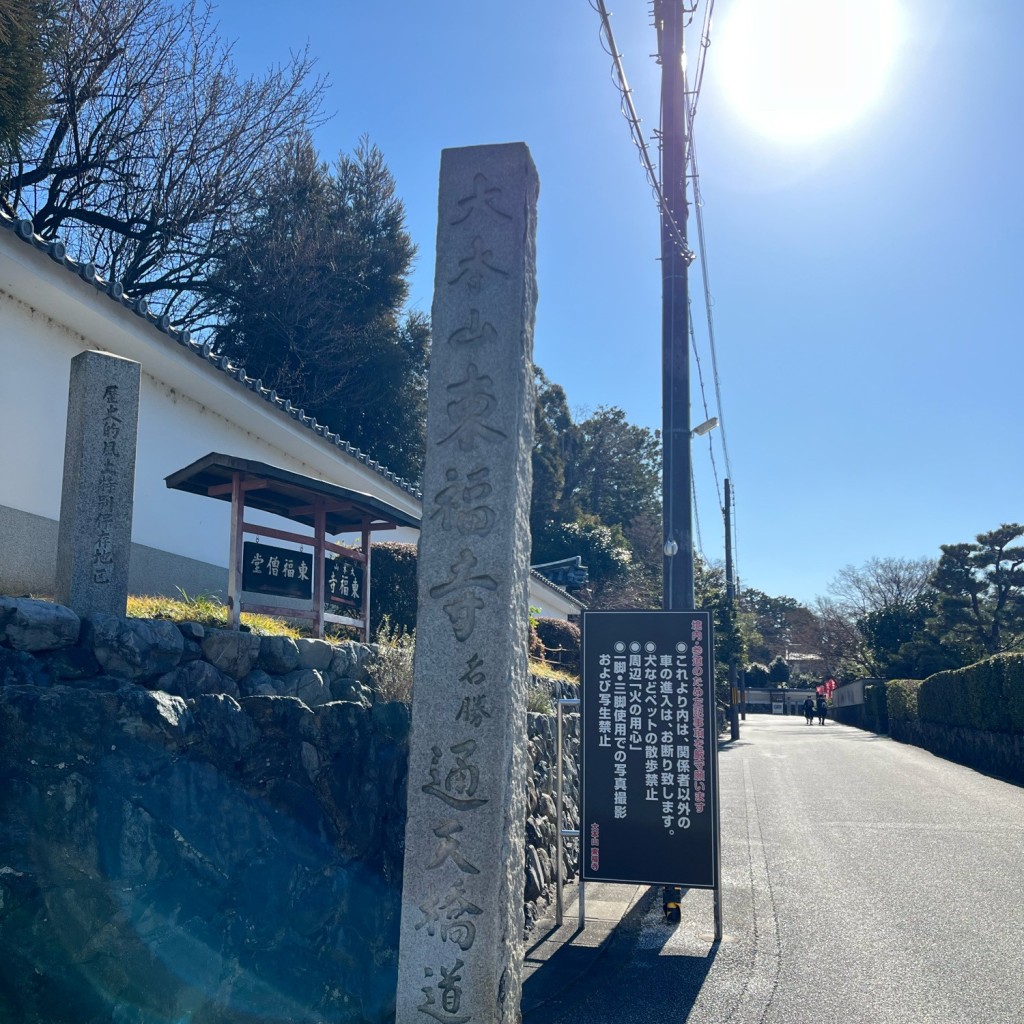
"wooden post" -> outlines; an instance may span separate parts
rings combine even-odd
[[[319,499],[315,503],[314,520],[314,579],[313,594],[315,617],[316,634],[318,638],[324,638],[325,628],[324,610],[325,604],[325,571],[326,549],[325,545],[326,525],[326,513],[323,500]]]
[[[371,578],[371,540],[370,521],[364,518],[362,528],[361,543],[365,558],[364,565],[362,600],[363,636],[364,643],[371,643],[370,610]]]
[[[242,565],[243,555],[243,533],[245,493],[242,484],[242,473],[236,470],[232,474],[231,524],[230,529],[228,603],[231,629],[240,629],[240,619],[243,569]]]

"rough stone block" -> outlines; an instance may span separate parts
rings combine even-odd
[[[325,640],[304,638],[294,642],[298,645],[299,665],[305,669],[312,669],[323,672],[329,670],[334,654],[334,647]]]
[[[167,621],[126,618],[98,612],[87,617],[84,622],[83,645],[91,650],[105,673],[121,678],[137,680],[159,676],[176,667],[180,662],[184,648],[184,639],[174,623]]]
[[[261,638],[257,635],[241,631],[225,630],[210,630],[202,643],[204,657],[232,679],[239,680],[245,676],[256,666],[261,646]]]
[[[80,630],[80,618],[71,609],[59,604],[28,598],[0,597],[0,643],[17,650],[36,652],[53,650],[73,646],[78,642]]]
[[[238,684],[211,664],[201,660],[188,663],[158,677],[152,684],[152,688],[188,699],[208,694],[222,694],[237,698],[240,694]]]
[[[289,637],[279,636],[266,636],[261,638],[258,662],[258,668],[272,675],[284,675],[300,667],[300,656],[299,647],[295,640]]]

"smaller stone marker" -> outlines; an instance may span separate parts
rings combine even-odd
[[[71,368],[55,587],[56,600],[83,616],[97,611],[123,616],[126,610],[133,510],[137,429],[141,370],[139,362],[90,350],[73,358]]]
[[[446,149],[442,154],[423,506],[418,565],[418,602],[396,1024],[509,1024],[520,1019],[524,877],[529,530],[534,402],[532,354],[535,289],[536,172],[525,144]]]

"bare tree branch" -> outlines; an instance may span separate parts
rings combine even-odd
[[[325,81],[313,77],[313,59],[304,51],[258,78],[240,79],[231,58],[231,47],[218,37],[210,5],[203,0],[186,0],[179,8],[164,0],[60,0],[46,70],[50,88],[48,113],[17,157],[0,166],[0,201],[13,215],[30,217],[36,232],[45,238],[61,237],[73,257],[91,260],[107,278],[120,280],[129,293],[147,297],[180,324],[186,316],[210,317],[217,296],[207,291],[209,269],[230,247],[236,225],[248,219],[258,205],[261,188],[287,138],[320,122]]]

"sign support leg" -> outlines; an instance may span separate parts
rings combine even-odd
[[[720,745],[717,730],[714,748],[715,783],[714,804],[715,823],[714,828],[714,941],[718,943],[722,942],[723,926],[721,851],[720,798],[720,764],[719,751]]]

